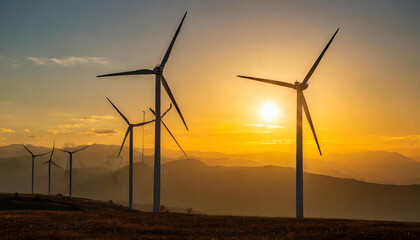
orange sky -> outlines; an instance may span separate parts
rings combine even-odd
[[[376,2],[357,1],[353,3],[321,1],[315,3],[300,1],[294,3],[278,1],[245,2],[233,1],[182,1],[177,4],[164,1],[142,5],[131,3],[121,6],[110,0],[93,12],[87,11],[89,3],[68,6],[72,11],[60,12],[63,3],[50,3],[48,8],[41,4],[28,4],[3,3],[1,8],[9,11],[0,18],[1,51],[0,144],[24,143],[48,146],[55,140],[59,146],[66,143],[87,144],[93,143],[120,144],[126,125],[105,99],[107,95],[131,121],[141,121],[142,111],[153,106],[154,78],[150,76],[98,79],[96,75],[112,72],[154,67],[160,61],[185,10],[190,10],[167,65],[165,75],[190,128],[188,133],[174,110],[165,120],[185,150],[233,152],[272,151],[294,151],[296,107],[296,93],[292,90],[238,78],[237,74],[256,76],[291,82],[302,80],[337,27],[342,28],[309,82],[309,87],[305,93],[323,153],[378,150],[397,151],[410,156],[420,156],[420,94],[420,70],[418,66],[420,59],[420,31],[416,25],[419,21],[419,6],[416,2],[406,3]],[[268,102],[278,106],[279,116],[271,122],[260,116],[260,108]],[[305,154],[316,154],[316,145],[304,118]],[[146,127],[145,147],[153,147],[153,125]],[[163,144],[166,148],[177,148],[165,132]],[[136,129],[135,144],[141,146],[141,129]],[[169,105],[169,99],[163,94],[163,109]],[[147,111],[148,120],[153,116]],[[108,14],[112,9],[116,15]]]

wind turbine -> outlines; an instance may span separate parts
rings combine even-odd
[[[129,210],[132,211],[132,203],[133,173],[133,128],[135,127],[142,126],[149,123],[153,122],[156,120],[152,120],[145,122],[135,124],[131,124],[127,118],[121,113],[117,107],[113,104],[111,100],[107,98],[107,99],[115,109],[118,112],[128,125],[128,127],[120,149],[118,154],[118,158],[120,155],[122,150],[128,134],[130,134],[129,153]],[[163,114],[162,118],[168,111],[169,111],[172,106]]]
[[[144,164],[144,137],[145,133],[144,130],[144,126],[143,124],[142,135],[142,164]],[[143,122],[145,122],[145,111],[143,111]]]
[[[338,28],[314,64],[301,83],[297,81],[293,84],[279,81],[260,78],[244,76],[238,75],[238,77],[259,81],[280,86],[291,88],[297,90],[297,114],[296,155],[296,217],[301,218],[303,217],[303,156],[302,133],[302,106],[310,126],[318,148],[320,154],[322,157],[322,153],[318,141],[311,117],[309,111],[307,103],[303,94],[303,91],[308,88],[307,82],[312,75],[325,53],[339,30]]]
[[[69,154],[69,186],[69,198],[71,198],[72,188],[72,166],[73,154],[81,151],[91,146],[87,146],[78,150],[70,151],[61,149],[57,149],[61,151]]]
[[[164,122],[162,118],[161,117],[161,122],[164,126],[177,145],[183,153],[187,158],[188,160],[189,158],[189,157],[186,153],[182,148],[176,139],[167,126]],[[150,111],[156,116],[156,115],[153,109],[149,108]]]
[[[44,153],[42,154],[38,154],[36,155],[31,152],[26,146],[22,144],[23,147],[31,154],[32,158],[32,177],[31,190],[31,194],[35,193],[34,192],[34,160],[37,156],[38,157],[48,154],[49,152]]]
[[[58,165],[52,161],[52,157],[54,152],[55,146],[55,142],[54,142],[50,157],[48,161],[44,162],[44,164],[48,163],[49,167],[48,172],[48,195],[50,195],[51,178],[51,164],[52,164],[61,169],[64,170],[63,168],[62,168]]]
[[[163,74],[164,69],[166,62],[167,62],[176,39],[179,33],[187,13],[187,11],[183,17],[181,22],[169,46],[161,63],[156,66],[153,70],[147,69],[143,69],[132,71],[116,73],[109,74],[97,76],[100,77],[116,76],[137,75],[155,75],[155,100],[156,118],[156,122],[160,123],[161,113],[161,83],[170,98],[183,122],[188,132],[187,124],[184,119],[166,80]],[[161,169],[161,124],[155,124],[155,148],[154,175],[154,181],[153,204],[153,212],[160,212],[160,203]]]

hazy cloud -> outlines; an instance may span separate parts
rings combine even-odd
[[[50,129],[46,132],[51,133],[55,135],[59,133],[59,131],[54,129]]]
[[[46,138],[42,138],[36,135],[29,135],[28,137],[34,140],[46,140]]]
[[[96,115],[92,115],[90,116],[78,118],[74,118],[70,120],[74,121],[89,122],[96,122],[100,120],[111,120],[115,118],[116,117],[108,115],[100,116]]]
[[[27,57],[27,59],[39,65],[45,65],[46,63],[45,61],[39,58],[33,57]]]
[[[116,129],[92,129],[86,133],[89,133],[87,134],[102,135],[113,135],[118,133]]]
[[[260,128],[262,127],[269,128],[284,128],[284,126],[277,125],[263,124],[248,124],[246,125],[252,127],[256,127]]]
[[[82,127],[84,124],[61,124],[63,125],[58,125],[59,128],[67,129],[78,128]]]
[[[276,139],[278,140],[263,140],[255,142],[248,142],[246,143],[267,144],[269,145],[274,144],[294,144],[295,142],[295,140],[291,140],[287,139],[280,140]]]
[[[416,144],[420,144],[420,135],[407,135],[409,136],[405,136],[391,137],[390,136],[384,137],[383,138],[387,143],[398,144],[396,143],[403,144],[412,144],[410,145]]]
[[[0,133],[15,133],[16,131],[12,129],[8,128],[0,128]]]
[[[53,58],[33,57],[26,57],[26,59],[38,65],[47,65],[56,64],[61,65],[66,67],[73,66],[77,64],[101,64],[99,65],[107,64],[110,62],[104,58],[98,57],[78,57],[70,56],[72,57],[57,58]]]

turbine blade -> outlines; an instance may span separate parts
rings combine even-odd
[[[126,122],[126,123],[130,125],[130,122],[128,120],[119,110],[112,102],[109,98],[106,97],[107,99],[112,105],[121,116]]]
[[[183,17],[181,22],[172,40],[170,44],[162,61],[160,67],[161,65],[161,69],[164,69],[166,63],[170,55],[171,51],[173,47],[177,37],[179,33],[183,23],[186,16],[187,12],[186,12]]]
[[[47,153],[37,154],[39,155],[34,155],[34,157],[37,157],[45,155],[51,152],[45,152]]]
[[[57,150],[67,153],[69,153],[69,151],[57,148]]]
[[[276,85],[287,87],[295,89],[295,85],[293,84],[279,81],[266,79],[253,77],[238,75],[236,76],[239,77],[254,80],[263,82]]]
[[[24,144],[20,144],[32,155],[34,155]]]
[[[183,122],[188,132],[188,130],[189,130],[185,121],[180,110],[176,101],[172,93],[166,80],[163,75],[160,75],[160,77],[162,84],[175,107]]]
[[[163,118],[169,111],[172,107],[172,104],[170,104],[170,107],[164,112],[165,113],[161,115],[161,118]],[[148,109],[155,115],[155,111],[151,108]]]
[[[73,152],[74,153],[76,153],[85,149],[89,147],[90,147],[92,146],[88,146],[84,147],[80,149]]]
[[[189,158],[189,157],[186,153],[182,148],[174,136],[166,125],[162,119],[161,118],[161,122],[164,126],[175,142],[183,153],[187,158],[188,160]],[[151,109],[150,110],[155,116],[155,112]]]
[[[152,120],[140,123],[134,124],[131,126],[135,127],[142,126],[152,122],[153,122],[157,121],[154,119]]]
[[[117,156],[119,157],[125,143],[127,137],[131,129],[131,127],[130,125],[127,129],[126,133],[121,146],[119,152]]]
[[[161,119],[162,118],[169,112],[172,107],[172,104],[170,104],[170,107],[161,115]],[[153,110],[153,112],[154,112],[154,111]]]
[[[64,169],[55,163],[56,162],[51,161],[52,164],[64,171]]]
[[[308,82],[309,78],[310,78],[317,67],[323,56],[327,50],[331,43],[335,37],[339,30],[339,28],[338,28],[330,40],[327,44],[323,51],[322,51],[320,55],[310,70],[305,77],[302,83],[305,84]]]
[[[189,157],[186,153],[182,148],[174,136],[166,125],[162,119],[161,120],[161,121],[164,126],[175,142],[183,153],[187,158],[188,160],[189,158]]]
[[[55,146],[55,142],[54,140],[53,146],[50,157],[50,162],[51,160],[54,152]]]
[[[156,72],[152,70],[146,69],[141,69],[139,70],[123,72],[108,74],[100,75],[96,77],[104,77],[115,76],[132,75],[143,75],[152,74],[156,74]]]
[[[320,154],[322,157],[322,153],[320,147],[315,130],[313,124],[310,114],[308,106],[304,96],[303,92],[299,91],[301,95],[303,106],[305,113],[306,116],[312,131],[314,137]]]

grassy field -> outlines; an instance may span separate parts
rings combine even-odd
[[[0,210],[0,239],[137,239],[420,239],[420,223],[345,220],[331,219],[303,219],[226,216],[193,215],[174,213],[164,213],[156,214],[137,211],[129,213],[125,208],[120,206],[114,207],[113,204],[81,199],[70,200],[63,197],[50,197],[56,207],[58,202],[67,202],[67,205],[84,205],[85,209],[72,207],[67,210],[47,210],[37,207],[37,210],[19,209]],[[1,199],[0,204],[15,202],[15,206],[21,206],[18,201],[30,201],[8,195],[9,200]],[[97,203],[102,207],[91,207]],[[46,198],[38,196],[35,200]],[[48,206],[44,201],[43,206]]]

